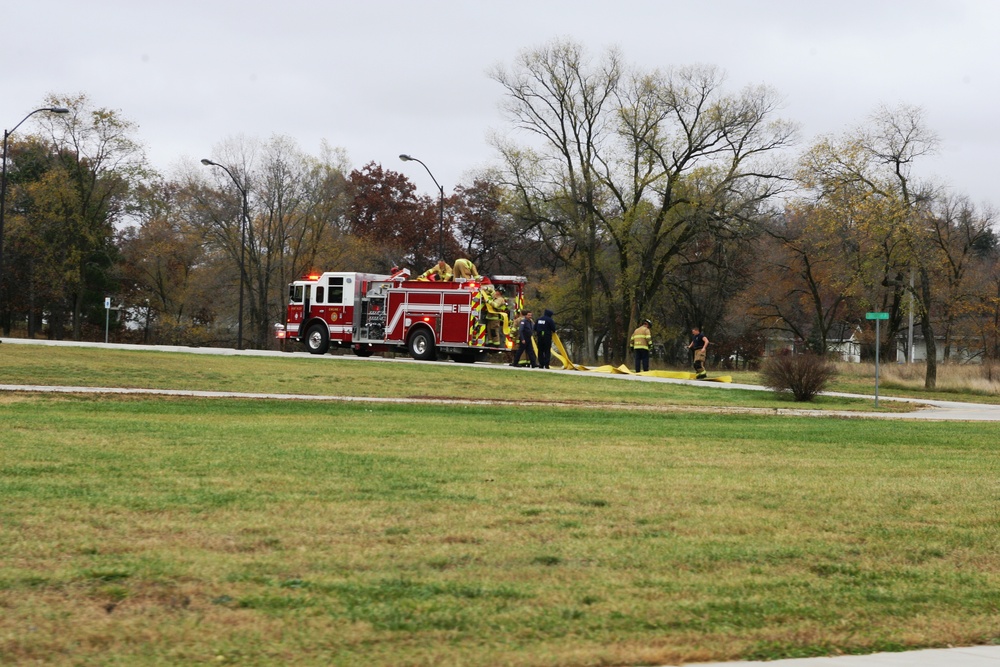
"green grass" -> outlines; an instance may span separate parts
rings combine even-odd
[[[996,427],[985,424],[916,423],[563,409],[9,395],[0,396],[0,662],[88,665],[222,664],[373,665],[568,665],[661,664],[681,660],[770,658],[991,642],[996,640],[1000,586]],[[331,375],[349,364],[324,365]]]
[[[770,394],[459,366],[375,364],[336,359],[250,358],[9,345],[0,348],[0,382],[402,397],[481,397],[578,403],[577,409],[300,404],[252,401],[4,396],[0,400],[0,546],[0,584],[0,662],[40,660],[78,664],[171,664],[179,662],[338,664],[604,664],[743,657],[768,658],[990,641],[995,620],[995,533],[977,519],[990,513],[987,479],[995,467],[990,427],[624,413],[594,409],[594,404],[790,407],[793,403]],[[870,410],[870,402],[823,398],[816,407]]]
[[[725,406],[767,408],[799,408],[874,411],[872,400],[820,397],[808,404],[795,403],[791,396],[758,391],[732,390],[709,384],[699,386],[627,381],[602,374],[582,373],[577,376],[526,370],[516,372],[503,366],[447,364],[386,363],[350,358],[214,356],[198,354],[0,344],[0,383],[17,384],[111,387],[374,397],[430,397],[483,398],[510,401],[548,401],[634,405]],[[905,404],[881,403],[878,411],[905,411],[913,408]]]

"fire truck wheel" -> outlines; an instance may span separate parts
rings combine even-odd
[[[309,327],[306,334],[305,343],[308,351],[313,354],[323,355],[329,350],[329,338],[327,328],[323,325],[318,323]]]
[[[422,328],[411,334],[408,344],[410,354],[414,359],[421,360],[432,360],[436,357],[432,333]]]

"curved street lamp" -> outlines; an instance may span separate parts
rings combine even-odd
[[[201,163],[206,166],[213,166],[221,168],[228,174],[239,191],[242,198],[242,213],[240,243],[240,272],[238,318],[238,340],[236,349],[243,350],[243,322],[244,300],[245,266],[245,237],[248,224],[248,198],[246,190],[230,169],[223,165],[208,159],[201,159]]]
[[[40,112],[48,112],[60,114],[69,113],[69,109],[62,107],[45,107],[34,110],[28,114],[10,130],[4,130],[3,139],[2,168],[0,172],[0,298],[3,294],[2,286],[3,282],[3,244],[7,182],[6,176],[7,170],[8,138],[29,118],[33,115]],[[0,318],[4,309],[0,308]]]
[[[422,165],[430,176],[435,185],[438,187],[440,196],[439,201],[439,255],[438,260],[444,260],[443,243],[443,221],[444,199],[444,191],[442,186],[438,183],[430,170],[425,163],[418,159],[406,154],[400,154],[399,157],[403,162],[411,161],[415,161]]]

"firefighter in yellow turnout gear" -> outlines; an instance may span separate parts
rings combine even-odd
[[[429,281],[433,280],[440,281],[451,281],[453,274],[452,269],[445,260],[440,260],[436,265],[419,276],[416,280],[425,281]]]
[[[488,284],[482,286],[485,319],[487,324],[487,341],[489,345],[502,345],[503,337],[509,330],[508,308],[506,298],[502,291]]]
[[[453,279],[457,280],[461,279],[466,280],[476,280],[480,278],[479,274],[476,267],[472,261],[464,258],[459,258],[454,261],[453,272]]]
[[[645,319],[632,335],[630,344],[634,352],[635,362],[635,372],[637,373],[649,370],[649,363],[651,344],[651,339],[650,320]]]

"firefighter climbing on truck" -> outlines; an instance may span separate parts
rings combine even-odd
[[[453,280],[476,280],[481,278],[473,262],[464,258],[455,259],[453,270]]]
[[[444,260],[440,260],[437,264],[426,271],[417,278],[417,280],[437,281],[442,282],[452,280],[453,274],[451,267]]]

